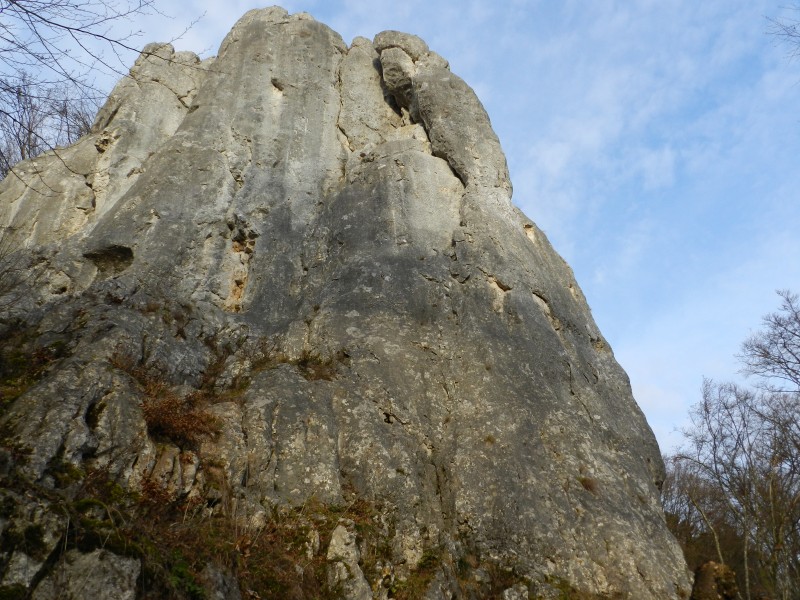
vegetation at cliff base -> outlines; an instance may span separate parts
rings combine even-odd
[[[743,342],[739,358],[744,373],[753,377],[754,385],[750,387],[730,382],[703,381],[702,400],[691,409],[691,424],[684,432],[684,445],[674,455],[666,457],[667,473],[662,498],[669,527],[682,545],[690,568],[695,569],[710,559],[735,570],[741,596],[747,600],[762,598],[789,600],[800,598],[800,425],[800,298],[789,291],[782,291],[780,309],[764,317],[761,329]]]

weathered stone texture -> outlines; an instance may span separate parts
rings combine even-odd
[[[273,8],[248,12],[226,37],[215,60],[205,61],[152,44],[112,94],[90,134],[73,146],[23,164],[0,187],[0,220],[7,236],[37,259],[23,297],[10,308],[0,327],[28,331],[27,350],[59,344],[59,359],[0,415],[5,453],[24,446],[10,470],[36,485],[55,486],[48,468],[56,460],[87,470],[100,470],[134,492],[156,481],[170,498],[195,498],[255,529],[265,526],[275,507],[317,501],[338,506],[362,497],[382,507],[390,559],[381,578],[403,580],[436,549],[438,561],[426,598],[469,597],[461,577],[489,586],[494,567],[514,575],[502,597],[520,598],[568,588],[609,598],[664,599],[688,593],[689,579],[679,547],[666,528],[658,499],[663,467],[655,439],[632,397],[629,382],[599,331],[571,271],[537,227],[511,204],[511,185],[504,155],[484,109],[472,90],[418,37],[390,31],[346,46],[338,34],[307,16]],[[195,444],[156,438],[143,413],[144,372],[181,398],[200,388],[217,395],[210,407],[220,432]],[[349,598],[386,597],[386,589],[362,566],[355,530],[345,523],[337,527],[327,549],[329,581]],[[68,551],[50,575],[37,566],[38,598],[87,561],[105,565],[91,585],[125,595],[137,566],[117,558]],[[0,570],[7,579],[14,560],[3,557]]]
[[[140,566],[138,560],[117,556],[104,550],[96,550],[86,554],[73,550],[66,552],[59,563],[48,576],[36,587],[31,600],[134,600],[136,596],[136,583],[139,576]]]

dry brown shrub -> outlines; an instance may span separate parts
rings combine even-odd
[[[216,417],[206,409],[200,405],[201,395],[193,394],[182,398],[161,381],[149,379],[144,384],[145,398],[142,403],[142,412],[150,435],[169,439],[181,447],[198,445],[204,438],[213,437],[219,430],[219,424]]]
[[[331,357],[324,358],[316,353],[304,350],[299,359],[290,362],[296,364],[304,378],[310,381],[319,380],[331,381],[335,379],[337,375],[336,368],[336,361]]]
[[[159,377],[155,369],[147,369],[137,364],[127,351],[118,348],[108,359],[112,366],[126,373],[137,381],[144,395],[141,405],[143,416],[151,436],[170,440],[180,447],[196,447],[203,439],[212,437],[219,432],[219,420],[206,408],[214,400],[207,391],[197,390],[185,396],[180,396],[169,384]]]

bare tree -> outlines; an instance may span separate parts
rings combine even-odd
[[[711,486],[691,461],[685,461],[676,456],[665,456],[666,475],[662,488],[662,502],[669,527],[681,545],[690,567],[694,570],[712,557],[722,564],[730,563],[730,556],[727,561],[722,551],[723,544],[727,549],[738,544],[738,538],[733,534],[728,522],[718,520],[719,514],[725,512],[717,510],[721,500],[715,487]]]
[[[666,458],[671,478],[664,500],[668,523],[681,542],[688,559],[692,557],[695,567],[704,560],[718,560],[735,568],[746,600],[766,594],[770,599],[793,600],[800,599],[800,382],[797,359],[800,348],[800,312],[796,295],[783,290],[780,310],[764,317],[763,328],[745,341],[740,356],[745,372],[758,377],[758,385],[752,389],[732,383],[704,381],[701,401],[691,409],[691,424],[684,432],[685,444],[675,456]]]
[[[744,372],[761,378],[761,385],[775,392],[787,391],[800,392],[800,302],[797,295],[787,290],[777,292],[782,300],[780,311],[766,315],[763,319],[763,329],[749,337],[742,345],[742,351],[738,357],[744,365]],[[776,380],[781,385],[775,385]]]
[[[113,33],[112,26],[152,9],[155,0],[0,0],[0,129],[3,138],[0,144],[0,167],[4,176],[17,160],[28,158],[60,144],[74,141],[85,129],[104,94],[93,83],[92,76],[98,69],[119,74],[124,70],[122,54],[135,49],[132,42],[133,32],[120,36]]]
[[[0,179],[5,177],[13,165],[22,160],[34,157],[51,148],[71,144],[90,130],[95,115],[99,107],[92,97],[73,96],[65,85],[48,87],[35,84],[26,73],[21,73],[16,90],[0,90],[0,103],[4,108],[0,118]]]
[[[782,18],[772,18],[768,17],[767,19],[770,24],[769,33],[788,45],[790,49],[791,56],[794,57],[800,56],[800,20],[786,17]],[[794,5],[787,8],[797,14],[800,10],[800,6]]]
[[[717,385],[709,380],[704,380],[702,401],[694,407],[691,414],[692,426],[683,431],[688,444],[676,457],[679,462],[685,463],[686,468],[719,493],[715,497],[722,500],[724,513],[740,533],[742,548],[746,598],[750,598],[749,566],[750,536],[746,534],[752,527],[754,516],[751,487],[753,447],[759,436],[752,414],[749,392],[732,384]],[[705,513],[718,514],[720,506],[706,506]],[[725,563],[724,557],[720,556],[720,561]]]

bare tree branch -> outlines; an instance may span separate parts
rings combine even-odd
[[[98,73],[119,77],[125,74],[131,53],[140,53],[133,40],[141,33],[132,29],[119,35],[118,28],[138,16],[157,12],[154,0],[0,0],[0,179],[11,172],[16,162],[73,142],[87,131],[105,94],[93,81]]]
[[[800,56],[800,20],[792,18],[785,18],[779,19],[768,17],[766,18],[770,25],[768,32],[782,42],[788,45],[790,54],[793,58]],[[800,13],[800,6],[795,5],[786,7],[796,13]]]
[[[746,339],[741,348],[741,353],[737,356],[744,365],[744,373],[761,377],[761,386],[772,391],[783,392],[800,392],[800,302],[797,295],[785,289],[777,292],[782,300],[779,311],[766,315],[762,320],[763,329]],[[777,384],[775,379],[782,383]]]

